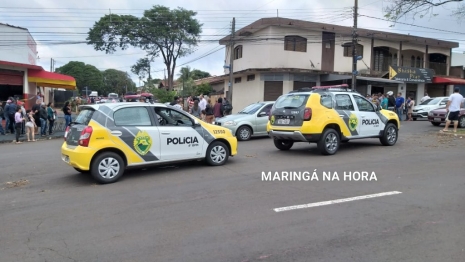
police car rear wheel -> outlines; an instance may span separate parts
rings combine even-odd
[[[242,126],[237,130],[236,135],[238,139],[238,140],[242,141],[246,141],[250,139],[251,137],[252,132],[250,128],[246,126]]]
[[[274,141],[275,147],[279,149],[280,150],[287,150],[291,149],[294,143],[293,141],[289,141],[277,139],[274,139]]]
[[[122,175],[124,171],[124,162],[122,158],[118,154],[111,152],[103,152],[96,157],[92,162],[91,171],[92,176],[99,182],[103,184],[112,183],[117,181]]]
[[[317,146],[318,146],[319,151],[324,155],[332,155],[336,153],[340,145],[340,137],[337,131],[331,128],[329,128],[324,131],[322,136],[318,142]]]
[[[228,152],[228,148],[224,143],[219,141],[214,141],[216,142],[211,143],[207,151],[206,158],[206,162],[210,165],[215,166],[219,166],[225,164],[228,159],[229,155]]]
[[[392,146],[396,143],[398,136],[398,131],[396,127],[393,123],[388,123],[384,130],[383,135],[384,136],[380,137],[380,142],[385,146]]]

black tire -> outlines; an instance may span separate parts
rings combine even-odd
[[[78,168],[74,168],[76,171],[84,174],[90,173],[90,170],[89,170],[85,171],[87,170],[82,170]]]
[[[465,116],[461,116],[458,121],[458,127],[463,128],[465,128]]]
[[[99,154],[93,159],[90,170],[91,175],[100,183],[103,184],[113,183],[117,181],[123,174],[125,169],[125,165],[123,160],[120,155],[113,152],[104,152]],[[112,172],[109,174],[105,174],[105,167],[107,172],[110,171]],[[110,175],[106,177],[105,175]]]
[[[398,130],[396,126],[392,123],[388,123],[385,128],[383,134],[381,138],[380,136],[380,141],[382,145],[387,146],[392,146],[396,144],[398,137]]]
[[[278,139],[274,139],[273,138],[275,147],[281,150],[285,151],[291,149],[294,143],[293,141],[283,140]]]
[[[242,126],[238,128],[236,132],[236,136],[239,141],[245,141],[250,140],[250,139],[252,135],[252,129],[247,126]]]
[[[206,153],[206,157],[205,159],[207,163],[208,164],[212,166],[219,166],[224,165],[227,161],[229,157],[229,148],[223,142],[219,141],[213,141],[209,146]]]
[[[413,121],[417,121],[417,118],[413,118]]]
[[[328,129],[325,129],[320,139],[317,144],[318,150],[324,155],[333,155],[338,151],[340,144],[340,137],[339,133],[335,130],[331,128],[326,128]]]
[[[438,126],[442,123],[435,122],[432,122],[430,123],[434,126]]]

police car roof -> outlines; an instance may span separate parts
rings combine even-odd
[[[80,108],[93,108],[94,110],[98,110],[102,107],[106,107],[112,110],[115,110],[116,108],[125,107],[132,106],[130,107],[145,106],[151,106],[166,107],[168,106],[162,103],[155,103],[135,102],[118,102],[116,103],[109,103],[99,104],[85,105],[81,105]]]

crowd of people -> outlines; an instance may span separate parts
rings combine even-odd
[[[394,112],[398,115],[400,121],[413,121],[412,115],[413,111],[413,107],[415,106],[415,101],[412,95],[408,96],[406,100],[399,91],[396,98],[393,92],[389,91],[385,94],[381,93],[369,95],[367,95],[367,99],[377,106],[383,109],[390,110]],[[403,115],[406,115],[404,120]]]
[[[181,110],[188,112],[194,116],[208,123],[213,123],[216,118],[220,118],[231,114],[233,108],[230,102],[225,98],[220,97],[212,104],[212,100],[205,95],[201,95],[197,97],[193,96],[189,96],[185,102],[183,98],[176,96],[170,105],[176,107]]]
[[[46,105],[41,98],[37,99],[35,105],[30,109],[26,109],[23,102],[12,97],[10,97],[7,101],[4,107],[0,101],[0,135],[14,134],[16,138],[16,143],[19,144],[23,143],[19,139],[21,135],[26,135],[27,141],[32,142],[36,141],[36,136],[45,136],[53,134],[53,128],[56,117],[56,111],[53,107],[53,103],[49,103]],[[5,119],[5,125],[4,127],[1,120]]]

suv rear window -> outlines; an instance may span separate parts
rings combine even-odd
[[[94,109],[89,108],[85,108],[81,110],[79,114],[76,118],[74,122],[78,124],[87,125],[90,121],[94,112]]]
[[[306,105],[307,100],[310,95],[308,94],[291,94],[283,96],[282,96],[275,102],[274,107],[275,108],[282,108],[286,109],[299,108]]]

